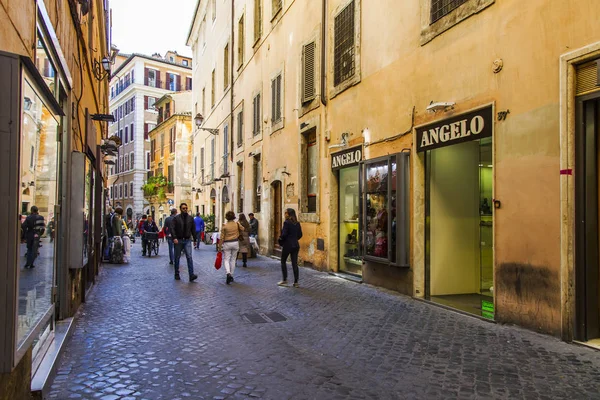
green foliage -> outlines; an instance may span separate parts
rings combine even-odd
[[[146,197],[156,196],[159,201],[163,201],[166,200],[166,187],[169,183],[166,178],[162,175],[158,175],[156,176],[150,177],[144,185],[142,185],[142,189]]]
[[[201,216],[205,223],[205,231],[208,232],[214,232],[215,230],[215,215],[213,214],[210,214],[206,215],[201,215]]]

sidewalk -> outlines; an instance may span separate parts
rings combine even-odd
[[[279,262],[265,257],[250,260],[247,268],[237,267],[233,285],[225,285],[225,271],[214,269],[215,246],[203,246],[193,252],[198,281],[189,284],[186,265],[181,266],[182,281],[173,281],[173,267],[169,265],[166,244],[161,243],[160,256],[151,258],[141,257],[140,245],[136,242],[131,263],[126,265],[104,265],[91,299],[81,308],[75,331],[60,364],[49,398],[60,399],[236,399],[241,398],[288,399],[442,399],[450,398],[549,399],[600,399],[600,352],[575,345],[519,328],[489,323],[374,287],[358,284],[306,268],[300,268],[300,289],[276,286],[281,277]]]

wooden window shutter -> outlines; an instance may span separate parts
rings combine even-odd
[[[149,70],[148,68],[144,68],[144,85],[148,86],[148,82]]]
[[[252,129],[253,135],[256,135],[258,133],[257,130],[257,117],[258,119],[257,112],[257,108],[258,100],[257,102],[258,96],[255,96],[253,102],[253,124]]]
[[[279,75],[276,80],[277,82],[277,89],[276,93],[277,97],[277,114],[278,120],[281,120],[282,116],[282,98],[281,100],[282,92],[282,75]]]
[[[576,95],[580,95],[588,93],[593,91],[600,90],[600,60],[596,60],[581,65],[577,67],[576,78]]]
[[[276,117],[276,86],[277,78],[272,81],[271,87],[272,91],[271,98],[272,96],[272,106],[271,117],[271,121],[274,122],[277,120]]]
[[[134,81],[134,71],[132,68],[131,73],[131,82],[133,85]]]
[[[315,98],[316,94],[315,75],[315,59],[316,45],[315,41],[303,46],[303,73],[302,77],[303,81],[302,92],[302,101],[303,103],[311,101]]]
[[[144,110],[147,110],[148,108],[148,96],[144,96]]]
[[[181,77],[180,75],[176,75],[176,91],[180,91],[181,89]]]
[[[144,123],[144,139],[147,140],[148,138],[148,134],[149,128],[147,123]]]

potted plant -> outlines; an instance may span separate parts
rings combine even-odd
[[[215,215],[213,214],[209,214],[207,215],[201,215],[202,219],[204,220],[205,226],[205,244],[212,244],[212,235],[213,233],[218,231],[215,226]]]

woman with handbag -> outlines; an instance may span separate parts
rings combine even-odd
[[[223,252],[223,263],[225,266],[226,274],[226,284],[229,284],[234,281],[234,274],[237,255],[239,248],[239,239],[244,229],[240,224],[234,221],[235,217],[235,213],[232,211],[228,211],[225,216],[227,222],[222,225],[220,233],[219,249],[218,250]]]
[[[289,255],[291,259],[294,276],[294,281],[293,286],[297,288],[299,287],[298,278],[299,280],[298,255],[300,246],[299,243],[299,239],[302,238],[302,231],[301,226],[297,219],[295,210],[291,208],[285,209],[285,220],[283,226],[281,235],[278,240],[279,243],[282,248],[281,264],[283,280],[277,283],[280,286],[287,286],[287,267],[286,263]]]
[[[242,253],[243,267],[246,268],[247,266],[247,257],[250,250],[250,240],[249,236],[250,228],[250,224],[243,213],[238,216],[238,223],[245,229],[241,233],[239,244],[239,253]]]

